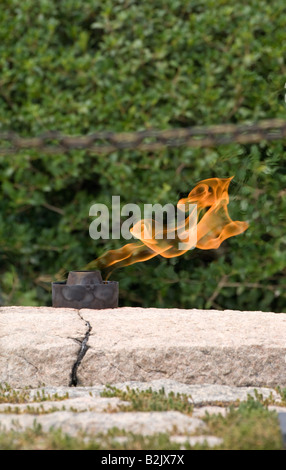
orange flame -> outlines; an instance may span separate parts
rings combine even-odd
[[[227,206],[229,202],[228,188],[233,177],[228,178],[212,178],[204,180],[197,184],[187,197],[179,201],[177,205],[178,210],[184,209],[189,215],[184,220],[184,225],[173,229],[172,237],[169,229],[164,228],[160,233],[154,226],[154,220],[144,219],[136,223],[130,231],[139,241],[127,244],[118,249],[109,251],[87,265],[86,270],[124,267],[139,262],[146,261],[158,255],[168,258],[180,256],[190,249],[195,247],[203,250],[219,248],[222,242],[228,238],[235,236],[245,231],[248,227],[248,223],[239,221],[233,221],[228,214]],[[196,244],[192,244],[193,236],[196,235]],[[182,235],[178,236],[179,229],[185,236],[184,240]],[[196,205],[196,217],[194,220],[194,205]],[[182,250],[182,241],[184,245]]]

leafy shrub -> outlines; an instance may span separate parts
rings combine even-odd
[[[0,131],[12,130],[24,136],[34,136],[51,129],[74,135],[91,133],[98,130],[129,131],[151,128],[161,129],[232,122],[251,122],[269,118],[285,118],[284,85],[285,78],[284,21],[286,10],[283,0],[273,2],[249,0],[238,3],[233,0],[210,0],[189,2],[182,0],[148,0],[142,3],[135,0],[68,0],[61,2],[46,0],[33,1],[3,0],[0,9],[1,22],[0,39]],[[230,188],[230,215],[235,220],[247,220],[251,227],[243,234],[224,242],[220,249],[207,251],[194,250],[176,259],[166,260],[157,258],[115,271],[111,279],[120,281],[120,305],[194,308],[225,308],[282,311],[285,307],[285,242],[286,176],[285,143],[280,141],[250,145],[234,144],[205,149],[168,149],[156,152],[119,151],[107,156],[90,155],[85,150],[50,156],[39,151],[24,151],[16,155],[2,156],[0,163],[1,204],[0,219],[1,273],[1,304],[51,305],[51,281],[70,270],[80,269],[105,251],[123,245],[121,240],[94,241],[89,238],[89,208],[95,201],[111,205],[111,195],[120,195],[122,203],[175,203],[204,178],[235,176]]]

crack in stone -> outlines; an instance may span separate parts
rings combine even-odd
[[[89,348],[89,346],[87,345],[92,328],[89,322],[84,320],[79,313],[80,318],[84,321],[87,328],[84,338],[82,341],[72,338],[76,341],[80,343],[80,348],[78,352],[77,358],[74,364],[73,365],[71,373],[69,386],[72,387],[72,386],[76,387],[78,383],[77,371],[79,366],[80,366],[82,360],[86,353]]]
[[[32,363],[28,361],[25,357],[20,355],[17,355],[15,356],[23,360],[29,365],[33,367],[36,371],[37,374],[39,370],[37,366],[36,366]]]

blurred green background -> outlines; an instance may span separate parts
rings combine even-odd
[[[54,0],[2,0],[0,7],[0,131],[12,130],[24,136],[35,136],[48,130],[57,130],[70,135],[88,134],[98,130],[135,131],[150,128],[162,129],[226,123],[246,123],[271,118],[285,118],[285,24],[286,6],[284,0],[249,0],[240,2],[220,0],[191,1],[175,0],[104,0],[66,0],[61,2]],[[19,154],[0,157],[1,208],[0,213],[1,305],[51,305],[51,282],[58,273],[79,269],[108,250],[123,246],[120,240],[94,241],[89,236],[89,207],[96,202],[111,205],[111,195],[119,195],[122,203],[178,203],[200,180],[211,177],[234,177],[230,187],[230,216],[235,220],[249,221],[250,227],[246,232],[224,242],[218,250],[193,250],[181,257],[169,260],[158,258],[114,271],[111,279],[120,281],[120,305],[151,307],[206,308],[286,311],[286,176],[285,141],[252,145],[235,144],[209,149],[169,149],[152,153],[121,151],[105,156],[90,155],[83,150],[51,156],[35,151],[23,151]]]

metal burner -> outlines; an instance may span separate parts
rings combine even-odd
[[[100,271],[71,271],[66,282],[56,282],[52,283],[52,306],[58,308],[70,308],[83,309],[81,308],[97,309],[116,308],[118,305],[119,283],[114,281],[103,281]]]

